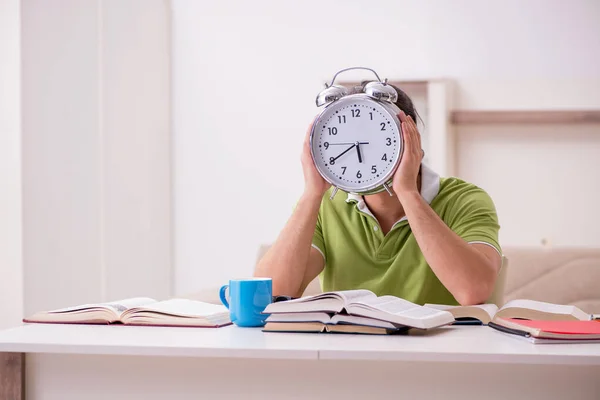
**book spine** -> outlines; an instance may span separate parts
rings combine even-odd
[[[511,334],[522,336],[523,336],[527,338],[531,337],[531,333],[521,330],[509,328],[506,327],[493,322],[489,322],[488,326],[501,332]]]

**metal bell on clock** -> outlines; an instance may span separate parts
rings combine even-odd
[[[373,98],[382,101],[394,103],[398,100],[398,95],[395,89],[391,86],[387,84],[387,78],[384,82],[380,82],[374,81],[367,83],[364,88],[364,93]]]
[[[348,90],[345,87],[336,85],[327,86],[327,87],[319,93],[316,99],[316,105],[319,107],[326,105],[330,103],[338,100],[348,94]]]

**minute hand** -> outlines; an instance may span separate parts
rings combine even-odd
[[[345,154],[355,147],[357,145],[353,144],[350,147],[344,151],[336,157],[331,160],[334,161],[341,157],[341,156]]]
[[[353,142],[341,142],[333,143],[329,142],[329,145],[349,145],[356,144],[356,142],[352,143]],[[357,142],[362,145],[363,144],[369,144],[369,142]]]

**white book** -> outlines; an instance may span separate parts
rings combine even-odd
[[[518,299],[507,302],[503,307],[499,308],[493,304],[487,304],[467,306],[454,306],[434,304],[425,304],[426,307],[438,310],[450,311],[457,320],[466,319],[475,319],[487,324],[497,318],[515,318],[535,320],[588,320],[593,319],[593,316],[572,305],[561,305],[531,300]]]
[[[271,322],[288,323],[317,322],[329,325],[346,324],[367,326],[391,329],[398,329],[399,326],[389,322],[374,319],[351,315],[338,314],[331,316],[330,314],[322,312],[312,312],[310,313],[291,313],[271,314],[266,320],[267,323]]]
[[[264,312],[269,314],[294,313],[318,313],[347,314],[352,316],[363,317],[390,323],[396,326],[400,325],[413,328],[428,329],[450,324],[455,321],[454,317],[451,312],[424,307],[393,296],[376,296],[373,292],[366,290],[351,290],[347,291],[329,292],[288,301],[273,303],[268,306]]]
[[[184,299],[172,299],[159,302],[150,298],[131,298],[117,301],[104,303],[86,304],[36,313],[29,317],[24,319],[24,322],[35,323],[113,324],[118,323],[128,325],[173,326],[208,327],[219,327],[230,323],[230,314],[225,306]]]

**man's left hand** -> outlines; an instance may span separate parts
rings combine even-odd
[[[424,155],[421,145],[421,139],[415,122],[411,117],[406,115],[402,110],[398,115],[401,122],[401,126],[404,146],[402,157],[400,164],[394,176],[392,184],[394,191],[400,200],[405,196],[418,192],[418,187],[417,180],[420,169],[421,162]]]

